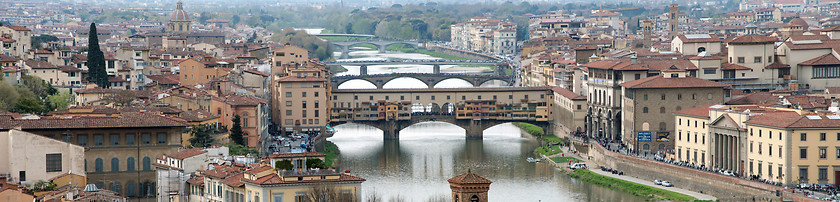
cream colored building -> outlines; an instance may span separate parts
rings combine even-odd
[[[727,41],[728,57],[725,63],[729,63],[746,67],[751,71],[738,72],[741,74],[730,77],[724,76],[729,79],[720,80],[722,82],[731,83],[733,89],[742,90],[775,89],[777,85],[777,81],[781,80],[779,75],[785,75],[784,70],[778,69],[766,68],[775,62],[775,44],[778,40],[774,38],[760,35],[746,35],[736,37]]]
[[[473,17],[466,22],[455,24],[450,26],[451,32],[451,41],[452,45],[458,48],[465,49],[473,51],[497,54],[511,54],[515,52],[516,44],[516,24],[511,22],[496,20],[492,20],[485,17]]]
[[[11,55],[17,57],[21,58],[25,58],[26,54],[31,47],[31,30],[25,27],[19,26],[2,25],[0,28],[0,38],[9,38],[15,41],[10,44]]]
[[[328,124],[330,115],[327,107],[329,104],[329,95],[327,79],[323,78],[321,71],[313,68],[313,71],[302,71],[289,76],[279,77],[275,75],[274,84],[273,102],[274,106],[274,122],[281,130],[286,132],[299,131],[323,131],[325,126]]]
[[[280,76],[287,76],[290,72],[289,67],[306,66],[309,61],[309,51],[301,47],[296,46],[287,44],[271,51],[271,75],[273,76],[279,74],[283,74]]]
[[[584,132],[586,111],[587,109],[587,97],[559,87],[556,87],[552,89],[554,96],[554,105],[553,114],[555,122],[561,124],[569,130],[569,132]]]
[[[721,52],[721,49],[723,40],[718,37],[718,36],[710,34],[690,34],[686,35],[680,35],[674,38],[671,43],[671,51],[679,52],[685,55],[697,55],[702,52],[705,52],[709,54],[717,54]]]
[[[54,177],[70,172],[71,173],[85,175],[85,151],[84,147],[65,142],[55,139],[27,132],[12,129],[4,132],[0,132],[0,173],[10,173],[12,177],[11,181],[23,182],[21,181],[35,182],[43,180],[47,181]]]

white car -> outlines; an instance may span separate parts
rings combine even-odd
[[[728,171],[723,171],[722,174],[728,176],[734,176],[734,173],[730,172],[732,171],[726,170]]]
[[[667,187],[672,187],[673,185],[668,181],[663,181],[662,180],[661,185]]]
[[[657,179],[653,182],[657,185],[662,185],[662,182],[664,181]]]

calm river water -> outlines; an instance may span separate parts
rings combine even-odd
[[[533,156],[532,151],[538,146],[534,139],[522,134],[518,128],[510,124],[503,124],[484,131],[484,140],[466,140],[463,128],[446,123],[429,122],[414,125],[401,131],[399,140],[384,141],[381,130],[365,125],[347,124],[336,127],[338,132],[328,140],[336,144],[341,152],[339,163],[340,169],[349,169],[353,175],[368,179],[362,185],[363,199],[374,193],[385,199],[400,198],[410,201],[426,201],[430,199],[442,197],[449,198],[450,191],[447,179],[468,171],[476,173],[493,181],[489,194],[490,201],[604,201],[627,202],[643,200],[634,196],[578,181],[543,163],[528,163],[525,158]]]

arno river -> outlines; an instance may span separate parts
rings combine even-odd
[[[364,199],[374,193],[387,201],[399,198],[405,201],[426,201],[439,198],[449,198],[450,191],[447,179],[470,170],[493,181],[489,194],[490,201],[643,201],[641,198],[578,181],[544,163],[529,163],[526,159],[533,156],[532,152],[537,146],[536,140],[522,133],[518,128],[510,124],[504,124],[485,130],[483,140],[467,140],[463,128],[446,123],[429,122],[413,125],[400,132],[399,140],[384,140],[380,130],[366,125],[348,124],[337,126],[337,133],[328,140],[336,144],[341,152],[338,163],[340,168],[350,170],[352,174],[367,179],[362,185],[362,195]],[[350,52],[357,61],[372,58],[401,59],[436,59],[428,55],[391,52],[381,54],[374,51],[365,50]],[[370,66],[368,70],[369,74],[397,72],[417,72],[432,73],[432,67],[419,65],[389,65],[387,66]],[[479,73],[490,69],[484,67],[470,67],[442,66],[442,72],[451,72]],[[385,88],[398,88],[407,86],[426,87],[421,81],[409,79],[391,81]],[[356,82],[350,81],[338,87],[344,89],[371,88],[372,84],[361,81]],[[458,80],[450,80],[435,87],[469,87],[469,83]],[[339,74],[358,74],[358,66],[346,66],[347,72]]]

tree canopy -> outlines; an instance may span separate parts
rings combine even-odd
[[[234,143],[240,145],[246,145],[243,138],[243,133],[241,125],[241,120],[239,115],[235,115],[233,119],[232,120],[233,124],[230,130],[230,140]]]
[[[110,83],[108,79],[107,71],[106,71],[104,54],[101,50],[99,44],[95,23],[91,23],[90,28],[88,44],[88,59],[87,64],[89,71],[87,81],[96,84],[102,88],[110,88]]]

